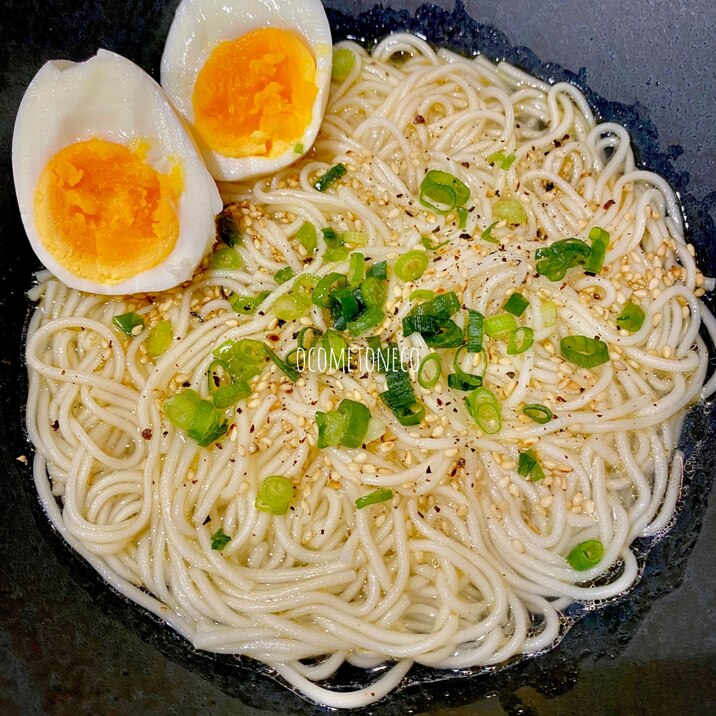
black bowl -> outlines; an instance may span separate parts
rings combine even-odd
[[[31,455],[22,426],[25,391],[22,333],[29,306],[24,296],[38,264],[25,238],[14,196],[10,163],[10,144],[15,113],[25,87],[44,61],[53,58],[85,59],[103,46],[128,56],[156,76],[163,43],[177,2],[138,0],[129,3],[65,1],[48,4],[0,1],[0,37],[0,160],[5,181],[0,185],[1,307],[1,419],[0,628],[0,713],[253,713],[308,714],[322,711],[288,692],[258,663],[200,653],[153,617],[115,593],[53,532],[38,505],[28,464],[21,457]],[[679,191],[702,270],[716,275],[714,111],[716,103],[711,46],[716,8],[705,0],[686,5],[614,0],[577,5],[551,0],[458,4],[451,12],[407,0],[359,16],[372,2],[326,2],[335,38],[353,37],[369,44],[395,29],[412,29],[432,41],[468,54],[478,51],[495,60],[504,58],[549,81],[567,80],[580,86],[602,117],[627,125],[642,165],[663,174]],[[689,414],[682,444],[688,456],[685,490],[670,536],[658,544],[643,542],[638,547],[644,575],[632,592],[594,611],[573,610],[580,618],[558,647],[545,654],[493,671],[468,675],[416,669],[398,693],[359,713],[402,714],[439,710],[443,713],[692,713],[713,705],[716,619],[713,607],[716,577],[710,561],[716,542],[716,509],[706,503],[716,466],[712,435],[716,414],[703,404]],[[362,676],[348,668],[339,675],[343,684],[356,683]]]

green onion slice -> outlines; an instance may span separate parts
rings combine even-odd
[[[511,355],[520,354],[528,350],[533,345],[534,339],[534,333],[531,328],[523,326],[518,328],[510,334],[509,334],[506,352]]]
[[[440,379],[442,365],[440,355],[435,352],[431,352],[421,360],[417,373],[417,379],[419,384],[426,389],[432,388]]]
[[[197,392],[191,389],[185,389],[164,400],[163,409],[166,418],[178,428],[183,430],[202,447],[206,447],[223,436],[227,432],[228,424],[224,419],[224,413],[207,400],[202,400]]]
[[[348,357],[347,344],[339,332],[329,328],[322,337],[321,344],[327,356],[327,370],[333,369],[342,370],[348,365]]]
[[[470,195],[470,189],[456,177],[446,172],[438,170],[430,170],[425,176],[421,183],[419,200],[422,205],[440,214],[446,214],[455,208],[464,206]]]
[[[467,407],[469,413],[480,429],[487,434],[495,434],[499,432],[502,426],[501,405],[497,398],[493,392],[483,387],[479,387],[467,394],[465,399]]]
[[[383,280],[387,279],[387,261],[382,261],[374,263],[368,268],[366,276],[369,277],[373,277],[378,279]]]
[[[467,346],[463,345],[456,351],[453,363],[454,376],[456,375],[461,384],[468,385],[469,389],[481,387],[483,383],[483,376],[466,372],[461,366],[461,360],[464,354],[467,350]],[[483,373],[487,366],[487,357],[483,352]]]
[[[557,325],[558,316],[556,304],[552,301],[541,301],[540,310],[544,327],[551,327]]]
[[[433,299],[436,295],[434,291],[425,289],[416,289],[410,294],[409,299],[412,302],[423,300],[429,300]]]
[[[487,335],[492,338],[501,338],[510,334],[516,330],[518,326],[515,317],[510,313],[500,313],[484,319],[484,330]]]
[[[359,285],[364,279],[366,274],[365,263],[365,258],[362,253],[356,252],[351,255],[348,276],[348,285],[353,288]]]
[[[294,153],[300,155],[304,154],[305,149],[303,143],[296,143],[294,146]]]
[[[464,338],[463,330],[451,319],[447,319],[440,329],[436,332],[432,333],[422,333],[423,337],[427,345],[432,348],[452,348],[462,345]]]
[[[293,486],[290,480],[283,476],[279,475],[272,475],[264,479],[259,490],[255,500],[255,506],[257,510],[271,513],[275,515],[282,515],[287,512],[291,501],[293,497]]]
[[[338,446],[345,429],[345,416],[334,410],[326,412],[320,411],[316,413],[315,418],[318,431],[317,447],[321,449],[328,447]]]
[[[442,242],[433,241],[432,237],[428,236],[421,236],[421,243],[426,249],[436,251],[446,245],[450,243],[450,241],[446,240]]]
[[[219,360],[233,379],[247,381],[262,372],[267,356],[264,344],[260,341],[249,339],[240,339],[236,341],[228,340],[213,351],[213,355]]]
[[[235,248],[226,246],[215,251],[212,258],[212,263],[213,267],[224,270],[237,270],[243,267],[244,262],[241,256]]]
[[[310,300],[303,296],[292,291],[278,297],[273,303],[270,308],[271,312],[278,319],[286,321],[292,321],[297,320],[305,316],[310,306]]]
[[[458,222],[458,226],[463,229],[466,227],[469,214],[467,210],[463,207],[457,207]]]
[[[573,335],[561,339],[560,344],[561,353],[562,357],[580,367],[587,368],[592,368],[608,362],[609,358],[608,347],[606,343],[600,340],[580,335]]]
[[[314,182],[313,187],[321,192],[324,192],[331,186],[347,173],[347,169],[342,163],[338,163],[329,169]]]
[[[371,415],[369,409],[362,403],[349,399],[343,399],[338,407],[338,412],[343,415],[345,428],[340,440],[340,444],[348,448],[357,448],[362,445],[367,431]]]
[[[370,505],[376,504],[390,500],[393,496],[392,490],[385,488],[380,488],[372,492],[356,499],[355,503],[357,509],[362,509]]]
[[[634,302],[627,302],[616,320],[617,326],[632,333],[641,329],[645,319],[645,314],[642,308]]]
[[[360,293],[362,302],[368,307],[372,306],[381,309],[384,307],[387,297],[387,286],[385,280],[378,278],[373,275],[369,275],[360,283]]]
[[[361,231],[345,231],[340,234],[340,238],[343,243],[358,246],[363,246],[367,244],[369,237],[367,232]]]
[[[518,474],[523,477],[530,477],[531,481],[535,482],[544,478],[544,473],[533,451],[528,449],[527,451],[519,453],[518,462]]]
[[[604,552],[603,544],[598,540],[591,539],[580,543],[571,550],[566,559],[572,568],[577,571],[586,571],[596,566],[602,559]]]
[[[416,280],[421,277],[429,265],[429,260],[426,252],[418,250],[411,250],[399,257],[396,262],[395,267],[395,274],[400,281],[407,282],[411,282]]]
[[[316,305],[326,308],[330,307],[331,302],[330,295],[336,288],[345,287],[348,282],[347,277],[343,274],[336,272],[332,272],[321,278],[313,291],[312,298],[312,302]]]
[[[252,391],[247,382],[243,381],[237,381],[220,386],[212,392],[212,401],[215,407],[221,409],[225,409],[233,405],[238,401],[243,399],[251,395]]]
[[[211,549],[219,551],[223,550],[231,540],[231,537],[225,534],[222,527],[211,536]]]
[[[316,346],[322,334],[321,330],[312,326],[303,327],[298,333],[297,338],[297,344],[299,348],[306,350]]]
[[[343,81],[349,76],[355,64],[356,59],[355,55],[350,49],[344,48],[340,48],[334,51],[333,56],[332,72],[331,75],[333,80]]]
[[[590,253],[585,261],[584,266],[585,272],[596,275],[600,272],[603,266],[609,242],[609,233],[599,227],[594,227],[590,230],[589,237],[592,243]]]
[[[591,250],[584,241],[574,238],[557,241],[546,247],[538,249],[535,255],[537,272],[552,281],[562,281],[568,269],[584,263],[588,259]]]
[[[307,253],[311,254],[315,252],[317,248],[317,232],[315,226],[311,223],[307,221],[304,221],[295,236],[296,240],[305,248]]]
[[[522,412],[536,423],[541,424],[546,424],[550,422],[553,417],[553,413],[547,406],[540,404],[529,404],[524,407]]]
[[[299,378],[300,374],[298,370],[282,359],[265,343],[265,350],[271,360],[292,382],[296,382]]]
[[[129,337],[133,337],[140,334],[145,325],[143,319],[136,312],[130,312],[128,313],[115,315],[112,319],[113,324]]]
[[[368,306],[365,310],[358,315],[354,320],[348,322],[346,326],[347,330],[354,336],[358,336],[379,325],[385,317],[385,312],[376,306]]]
[[[493,216],[499,221],[504,220],[511,224],[517,225],[527,223],[528,217],[522,204],[517,198],[502,197],[497,200],[493,206]]]
[[[499,240],[491,236],[492,230],[500,221],[495,221],[488,226],[481,234],[481,238],[486,241],[492,243],[498,244]]]
[[[521,316],[529,305],[529,301],[521,294],[517,292],[511,294],[504,306],[504,310],[516,316]]]
[[[411,405],[394,409],[393,413],[401,425],[406,426],[412,426],[420,424],[425,415],[425,408],[423,404],[416,402]]]
[[[253,296],[244,296],[234,293],[228,299],[233,310],[237,313],[245,315],[251,315],[255,313],[258,307],[265,299],[269,295],[270,291],[265,291]]]
[[[173,330],[171,322],[165,319],[161,319],[151,326],[145,346],[148,354],[153,357],[158,357],[164,353],[170,347],[173,335]]]
[[[474,353],[482,351],[483,346],[484,328],[484,316],[476,310],[468,309],[467,334],[467,353]]]
[[[338,330],[344,330],[348,322],[357,316],[360,311],[360,306],[357,298],[352,290],[344,286],[335,289],[329,294],[330,308],[331,316],[334,322],[334,327]]]
[[[295,272],[293,270],[290,266],[285,266],[277,271],[274,275],[274,279],[278,284],[282,284],[286,282],[295,276]]]

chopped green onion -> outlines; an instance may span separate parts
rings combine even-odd
[[[231,213],[228,209],[224,209],[216,218],[216,229],[219,237],[223,243],[230,247],[234,247],[242,242],[242,237],[236,221]]]
[[[571,550],[566,559],[572,568],[577,571],[586,571],[596,566],[601,560],[603,556],[604,550],[603,544],[598,540],[591,539],[578,544]]]
[[[487,335],[492,338],[501,338],[506,336],[513,332],[517,329],[517,322],[514,316],[510,313],[501,313],[484,318],[484,330]]]
[[[432,348],[451,348],[460,346],[463,342],[464,336],[463,330],[451,319],[447,319],[437,332],[431,333],[423,333],[422,335],[427,345]]]
[[[472,418],[483,431],[487,434],[495,434],[499,432],[502,426],[501,409],[501,405],[497,398],[492,391],[482,387],[478,387],[467,395],[465,399],[468,411]]]
[[[366,276],[369,277],[373,277],[378,279],[383,280],[387,279],[387,261],[382,261],[374,263],[368,268]]]
[[[347,169],[342,163],[338,163],[329,169],[314,182],[313,187],[321,192],[324,192],[332,185],[347,173]]]
[[[233,310],[237,313],[245,315],[251,315],[255,313],[258,307],[265,299],[269,295],[270,291],[264,291],[252,297],[248,296],[244,296],[235,293],[230,296],[229,302]]]
[[[340,237],[343,243],[347,244],[363,246],[368,243],[368,233],[363,231],[345,231],[340,234]]]
[[[185,389],[164,400],[163,409],[166,419],[177,427],[187,432],[188,436],[196,441],[200,446],[205,447],[222,437],[227,432],[228,424],[224,419],[224,413],[207,400],[202,400],[197,392],[191,389]]]
[[[585,242],[575,238],[570,238],[557,241],[536,251],[535,258],[537,259],[536,268],[537,272],[552,281],[562,281],[568,269],[584,263],[590,255],[590,249]]]
[[[282,284],[286,282],[295,276],[295,272],[293,270],[289,265],[278,270],[274,275],[274,279],[278,284]]]
[[[385,312],[376,306],[368,306],[365,310],[358,315],[355,319],[347,323],[346,329],[354,336],[358,336],[375,327],[381,323],[385,317]]]
[[[305,248],[307,253],[311,254],[315,252],[317,247],[317,232],[315,226],[311,223],[305,220],[295,235],[296,240]]]
[[[425,415],[425,408],[423,404],[416,402],[408,406],[397,408],[392,412],[402,426],[412,426],[420,424]]]
[[[516,316],[521,316],[529,305],[529,301],[522,296],[523,295],[517,292],[510,295],[504,306],[504,310]]]
[[[421,204],[441,214],[446,214],[454,208],[464,206],[470,195],[470,190],[463,182],[456,177],[446,172],[438,170],[429,170],[421,182],[419,199]]]
[[[349,255],[349,250],[345,247],[337,247],[335,248],[327,249],[325,253],[324,252],[324,257],[327,262],[339,263],[345,260]]]
[[[440,243],[434,242],[430,236],[421,236],[421,243],[426,249],[436,251],[442,247],[450,243],[450,241],[446,240]]]
[[[339,287],[332,291],[329,296],[331,317],[334,322],[334,327],[338,330],[344,330],[348,322],[354,319],[360,313],[360,305],[354,293],[350,288],[344,287]]]
[[[346,48],[340,48],[334,51],[333,56],[332,72],[331,75],[334,80],[343,81],[349,76],[354,67],[356,58],[354,53],[350,50]]]
[[[587,368],[592,368],[605,363],[609,361],[609,353],[607,344],[601,340],[579,335],[573,335],[561,339],[560,344],[560,348],[562,357],[580,367]]]
[[[362,403],[349,399],[343,399],[336,410],[325,412],[320,411],[316,413],[316,421],[318,428],[318,437],[317,444],[319,448],[331,447],[340,445],[349,448],[357,448],[362,445],[366,436],[371,417],[369,409]]]
[[[434,291],[425,289],[416,289],[410,294],[409,299],[412,302],[423,300],[429,300],[433,299],[436,295]]]
[[[211,536],[211,549],[219,551],[223,550],[230,541],[231,541],[231,537],[225,534],[222,527]]]
[[[483,376],[466,372],[459,364],[464,353],[469,348],[465,345],[463,345],[456,351],[453,362],[453,366],[454,374],[457,378],[452,380],[455,384],[459,379],[461,385],[468,385],[470,389],[482,386],[483,382]],[[483,353],[483,359],[486,363],[486,357]]]
[[[553,413],[547,406],[540,404],[529,404],[524,407],[522,412],[536,423],[541,424],[546,424],[550,422],[553,417]]]
[[[364,280],[366,271],[365,266],[365,258],[363,254],[356,252],[351,255],[348,276],[348,285],[352,287],[356,287]]]
[[[498,244],[499,240],[491,236],[492,230],[500,221],[495,221],[488,226],[481,234],[482,239],[488,242]]]
[[[360,293],[362,302],[368,307],[372,306],[383,310],[387,296],[387,286],[385,281],[376,277],[370,274],[360,283]]]
[[[283,476],[279,475],[275,475],[264,478],[255,500],[255,506],[257,510],[264,512],[269,512],[275,515],[282,515],[287,512],[291,501],[293,497],[293,486],[290,480]]]
[[[518,474],[523,477],[530,477],[531,481],[535,482],[544,478],[544,473],[533,451],[528,449],[527,451],[519,453],[518,462]]]
[[[355,503],[357,509],[362,509],[368,506],[386,501],[392,499],[393,495],[392,490],[385,488],[380,488],[372,492],[356,499]]]
[[[231,382],[231,377],[224,363],[217,359],[212,362],[207,371],[208,385],[209,392],[212,394],[219,388],[228,384]]]
[[[237,270],[243,267],[243,260],[240,254],[233,248],[228,246],[219,249],[214,252],[212,259],[212,265],[216,268],[226,270]]]
[[[474,353],[482,351],[483,344],[484,322],[484,316],[476,310],[468,309],[467,334],[467,353]]]
[[[305,149],[303,143],[295,143],[293,152],[299,155],[305,154],[304,153]]]
[[[348,282],[346,275],[336,272],[332,272],[321,278],[313,291],[312,298],[312,302],[316,305],[326,308],[330,307],[330,294],[337,288],[346,286]]]
[[[511,224],[522,224],[527,223],[528,217],[522,204],[518,199],[506,197],[502,197],[496,201],[493,207],[493,216],[498,220],[504,220]]]
[[[215,407],[221,409],[225,409],[233,405],[238,401],[251,395],[252,391],[247,382],[243,381],[236,381],[218,387],[212,394],[212,401]]]
[[[517,328],[516,330],[509,335],[506,352],[511,355],[520,354],[528,350],[533,345],[534,339],[534,333],[531,328],[522,326]]]
[[[415,402],[415,396],[408,373],[402,370],[390,372],[386,374],[386,385],[388,389],[385,393],[381,394],[381,398],[386,405],[392,409],[398,407],[406,407]]]
[[[347,344],[341,334],[332,329],[328,329],[322,337],[321,344],[327,356],[327,370],[333,369],[342,370],[348,365],[348,357]]]
[[[129,337],[137,336],[141,333],[145,325],[143,319],[135,312],[115,315],[112,320],[113,324]]]
[[[426,389],[432,388],[438,381],[441,375],[441,358],[437,352],[430,353],[421,360],[417,373],[417,379],[419,384]]]
[[[596,275],[601,271],[603,265],[609,242],[609,233],[599,227],[594,227],[590,230],[589,237],[592,243],[590,253],[585,261],[584,266],[585,272]]]
[[[292,291],[278,297],[273,303],[270,308],[271,311],[276,318],[286,321],[294,321],[303,317],[307,312],[310,306],[310,300],[300,294],[298,295]]]
[[[321,330],[312,326],[303,327],[298,333],[297,338],[297,344],[299,348],[307,350],[316,345],[322,334]]]
[[[632,333],[641,329],[645,319],[645,314],[642,308],[638,305],[632,302],[627,302],[616,320],[617,326]]]
[[[407,282],[411,282],[417,280],[424,273],[428,266],[429,260],[426,252],[418,250],[411,250],[399,257],[395,265],[395,274],[400,281]]]
[[[458,224],[459,228],[465,228],[467,223],[468,213],[467,209],[463,207],[457,207]]]
[[[506,156],[501,152],[496,152],[487,157],[487,160],[489,163],[499,165],[502,169],[507,170],[510,168],[516,159],[516,156],[512,154]]]
[[[271,360],[292,382],[296,382],[299,378],[300,374],[298,370],[279,357],[269,346],[265,344],[265,350]]]
[[[470,391],[479,386],[463,381],[458,375],[454,373],[450,373],[447,377],[447,383],[449,388],[466,392]]]
[[[231,340],[226,341],[213,351],[213,355],[219,360],[234,379],[247,381],[262,372],[267,356],[264,344],[260,341],[249,339],[240,339],[235,341]]]
[[[148,337],[145,345],[148,354],[153,357],[158,357],[164,353],[170,347],[173,335],[173,330],[171,322],[162,318],[154,324],[150,329]]]
[[[540,310],[544,327],[552,327],[556,325],[558,320],[557,307],[555,303],[551,301],[541,301]]]
[[[349,399],[343,399],[337,409],[340,414],[344,416],[345,422],[345,427],[344,432],[340,439],[340,444],[348,448],[357,448],[361,446],[367,432],[371,415],[369,409],[362,403]]]

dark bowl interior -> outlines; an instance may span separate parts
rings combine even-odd
[[[22,337],[28,306],[24,294],[38,265],[22,229],[12,187],[10,145],[15,112],[26,85],[43,62],[52,58],[84,59],[103,46],[126,55],[156,76],[163,43],[177,1],[134,0],[127,3],[68,0],[50,4],[0,0],[0,90],[1,94],[0,159],[4,180],[0,186],[0,211],[2,363],[0,398],[2,409],[0,552],[4,569],[0,573],[0,656],[5,667],[0,676],[0,713],[258,713],[309,714],[321,711],[276,683],[267,668],[255,662],[200,653],[153,617],[113,592],[50,528],[37,502],[29,466],[16,458],[31,455],[22,426],[25,389]],[[708,275],[716,274],[715,194],[712,190],[716,151],[712,133],[716,99],[709,45],[716,12],[709,1],[655,8],[646,0],[624,5],[616,0],[579,8],[554,0],[527,3],[511,0],[492,5],[477,1],[446,10],[405,0],[357,16],[372,5],[366,2],[326,2],[335,40],[350,37],[369,44],[395,29],[411,29],[435,43],[469,54],[479,51],[492,59],[506,59],[544,79],[577,83],[603,118],[623,123],[632,135],[640,164],[664,175],[679,191],[702,270]],[[716,469],[716,453],[711,435],[716,419],[712,405],[699,405],[690,412],[681,444],[688,457],[684,494],[669,537],[656,544],[645,540],[638,547],[644,578],[627,594],[598,609],[571,608],[578,621],[555,650],[496,670],[458,674],[415,669],[399,691],[378,704],[355,713],[397,714],[418,713],[688,713],[713,703],[716,618],[713,607],[716,579],[709,560],[716,543],[716,510],[706,502]],[[338,675],[341,684],[361,683],[360,673],[346,668]]]

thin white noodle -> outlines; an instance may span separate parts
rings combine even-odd
[[[57,530],[115,589],[156,614],[201,649],[260,658],[306,697],[333,708],[359,707],[377,700],[399,685],[413,662],[446,669],[491,664],[546,648],[560,636],[560,611],[574,600],[607,599],[629,588],[639,573],[631,540],[660,533],[670,521],[679,495],[683,458],[672,450],[685,408],[716,390],[716,377],[705,382],[708,356],[699,328],[716,335],[716,321],[698,298],[715,283],[700,274],[685,240],[677,197],[661,177],[636,168],[628,134],[615,123],[597,124],[582,94],[569,84],[550,86],[514,68],[437,52],[417,37],[398,33],[378,44],[372,57],[354,43],[345,43],[359,58],[348,78],[334,87],[321,134],[311,153],[292,167],[248,186],[222,186],[243,233],[242,271],[211,270],[207,259],[191,284],[157,296],[120,299],[78,294],[43,271],[28,296],[39,303],[28,330],[28,432],[37,449],[33,473],[41,502]],[[272,276],[282,265],[320,275],[348,266],[324,262],[321,251],[310,263],[294,235],[303,222],[367,234],[366,258],[391,261],[427,234],[447,243],[413,285],[389,276],[388,318],[376,333],[423,358],[431,350],[419,334],[404,338],[398,330],[414,289],[457,290],[464,304],[488,315],[501,311],[507,295],[518,289],[530,302],[520,321],[535,329],[536,343],[526,354],[508,355],[505,341],[490,341],[485,383],[502,400],[503,426],[498,436],[482,435],[464,409],[462,393],[447,389],[444,376],[432,390],[415,388],[428,413],[420,427],[402,427],[376,396],[385,386],[374,373],[307,372],[294,386],[272,365],[252,383],[254,392],[232,416],[232,428],[219,447],[201,449],[162,417],[162,401],[186,384],[204,393],[211,351],[227,339],[270,337],[280,355],[295,345],[296,322],[279,326],[267,308],[293,284],[276,285]],[[558,283],[536,275],[534,248],[570,236],[586,237],[594,225],[611,232],[606,267],[595,278],[573,269]],[[316,449],[315,411],[330,409],[345,397],[361,400],[389,429],[363,449]],[[472,190],[465,228],[419,204],[420,183],[428,168],[456,174]],[[147,333],[124,340],[111,327],[112,315],[136,309],[150,326],[161,317],[171,321],[175,335],[169,350],[155,361],[146,354]],[[573,333],[598,335],[610,345],[610,364],[592,371],[561,359],[560,338]],[[291,478],[295,486],[294,508],[282,517],[256,511],[255,501],[262,479],[275,472]],[[345,661],[367,670],[389,663],[372,684],[351,693],[318,687]],[[495,246],[477,238],[491,224],[498,195],[519,198],[529,219],[524,225],[492,227]],[[575,545],[590,538],[602,541],[605,556],[589,570],[576,572],[564,558]],[[614,320],[628,300],[641,304],[647,314],[640,331],[620,331]],[[530,447],[536,451],[546,477],[531,483],[517,473],[518,453]],[[324,194],[312,188],[316,176],[339,161],[348,167],[348,178]],[[247,297],[271,291],[254,316],[235,315],[227,299],[232,292]],[[356,511],[355,499],[379,486],[393,490],[393,500]],[[541,426],[521,413],[528,402],[549,406],[556,418]],[[221,527],[232,539],[222,552],[211,549],[211,535]],[[301,323],[326,328],[326,317],[315,307]],[[558,321],[550,326],[542,312],[545,300],[557,304]],[[516,157],[508,170],[486,159],[495,152]],[[396,51],[409,55],[401,65],[389,61]]]

